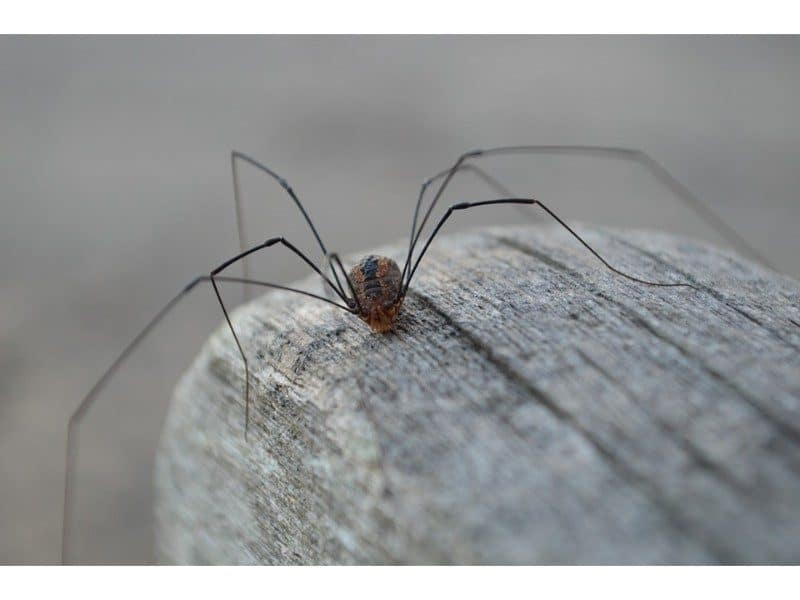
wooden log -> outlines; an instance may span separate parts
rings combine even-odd
[[[582,227],[578,228],[614,266],[649,279],[691,282],[700,289],[648,287],[612,274],[561,229],[537,227],[493,229],[439,239],[422,264],[393,335],[374,334],[356,318],[326,304],[283,293],[271,293],[237,311],[233,321],[251,358],[252,409],[249,440],[243,440],[243,368],[229,331],[223,326],[211,337],[177,388],[163,434],[157,469],[157,535],[160,560],[172,563],[364,564],[383,563],[798,563],[800,552],[800,284],[709,245],[662,234]],[[401,261],[402,246],[380,251]]]

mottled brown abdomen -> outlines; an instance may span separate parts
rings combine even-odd
[[[350,278],[353,285],[360,311],[360,317],[373,329],[380,332],[385,332],[391,330],[403,300],[400,294],[401,290],[402,274],[396,262],[390,258],[373,255],[369,255],[361,260],[350,272]]]

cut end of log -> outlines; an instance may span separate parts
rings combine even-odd
[[[631,282],[610,272],[563,230],[540,227],[498,228],[441,238],[424,258],[392,334],[374,334],[359,319],[327,304],[285,293],[271,293],[237,310],[233,322],[251,362],[251,419],[247,443],[243,436],[243,366],[228,329],[213,334],[176,390],[162,439],[156,473],[158,550],[162,561],[175,563],[278,564],[800,563],[800,284],[717,248],[664,234],[602,230],[585,226],[576,228],[614,267],[648,280],[692,283],[696,288],[659,288]],[[402,245],[377,251],[402,263]]]

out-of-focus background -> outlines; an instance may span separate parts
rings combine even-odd
[[[113,358],[146,321],[193,276],[204,273],[237,250],[228,152],[236,148],[267,163],[290,181],[307,206],[329,247],[347,253],[407,237],[419,183],[471,148],[510,144],[604,144],[636,147],[649,151],[788,275],[800,276],[800,162],[800,37],[722,37],[344,37],[212,38],[0,37],[0,555],[0,563],[52,563],[58,561],[66,422],[70,413]],[[209,289],[198,289],[141,349],[102,396],[82,429],[73,559],[90,563],[152,562],[151,472],[161,422],[175,381],[221,317]],[[536,157],[487,159],[483,165],[519,194],[535,194],[572,220],[661,229],[715,240],[719,239],[641,168],[615,160]],[[241,168],[250,241],[282,234],[313,252],[314,243],[289,200],[277,186],[251,169]],[[259,259],[258,274],[286,284],[305,273],[301,263],[277,249]],[[497,209],[459,218],[448,230],[521,220],[515,211]],[[467,173],[455,181],[446,203],[493,197]],[[231,303],[242,298],[238,288],[224,289]]]

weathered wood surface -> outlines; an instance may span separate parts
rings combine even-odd
[[[495,229],[440,239],[422,265],[394,335],[373,334],[356,318],[322,303],[280,293],[270,294],[236,312],[235,323],[251,356],[254,405],[248,443],[243,439],[242,368],[229,332],[223,327],[212,336],[178,387],[163,435],[157,471],[157,521],[160,559],[169,563],[798,563],[800,553],[800,284],[715,248],[666,235],[591,229],[579,228],[617,266],[645,277],[695,283],[701,290],[647,287],[616,277],[558,228]],[[385,252],[400,259],[401,248]]]

